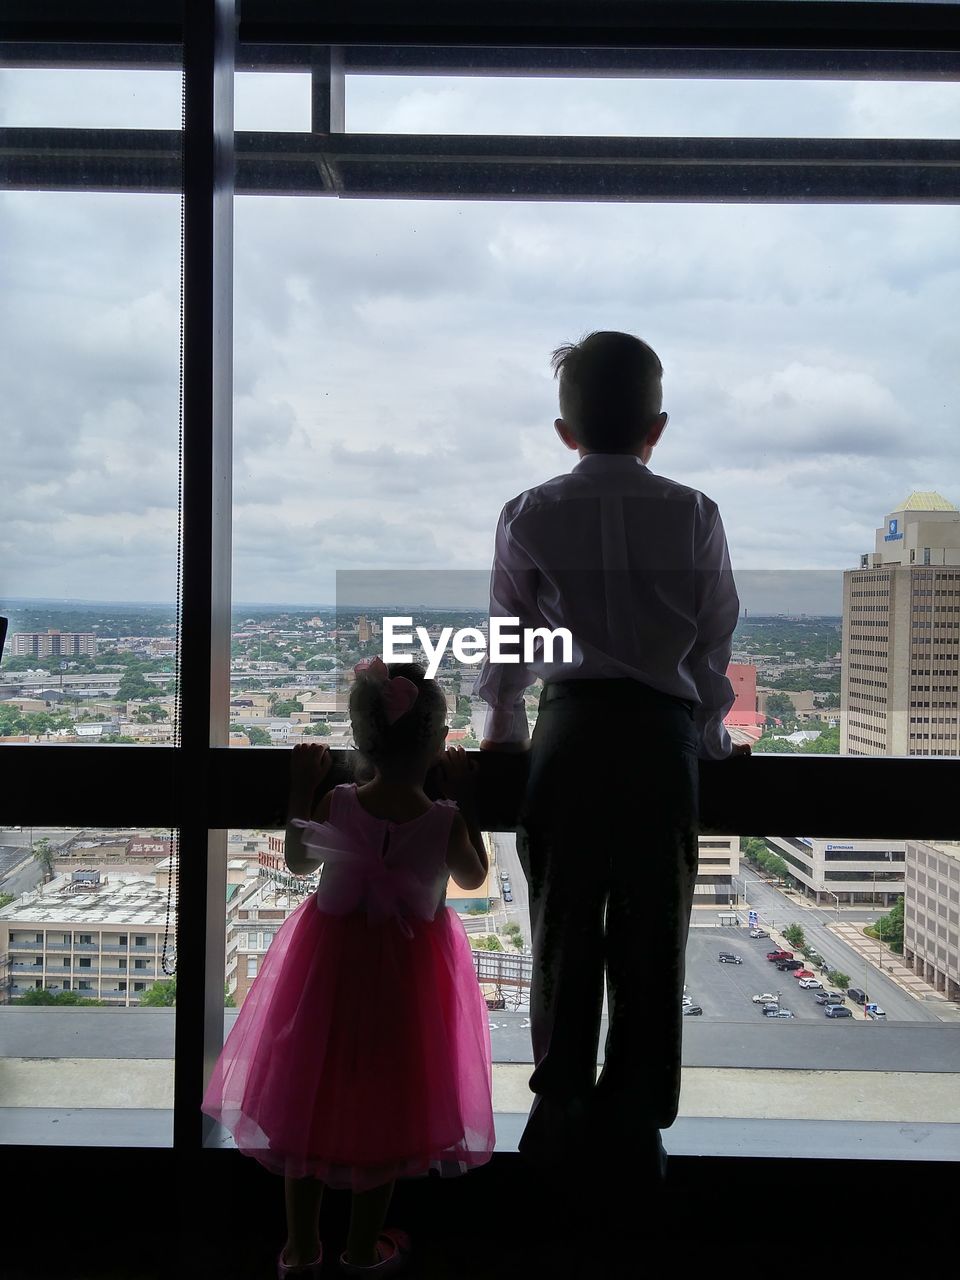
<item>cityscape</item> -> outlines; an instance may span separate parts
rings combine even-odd
[[[914,839],[863,839],[844,831],[815,838],[800,832],[731,836],[703,833],[688,952],[684,1012],[698,1029],[781,1020],[814,1029],[848,1017],[853,1024],[911,1024],[914,1035],[960,1020],[960,843]],[[937,493],[913,493],[878,528],[875,549],[843,574],[843,615],[743,615],[738,622],[729,674],[737,698],[725,720],[732,738],[762,752],[856,755],[957,755],[960,726],[960,512]],[[8,827],[0,830],[0,1001],[5,1007],[80,1004],[127,1011],[175,1006],[174,944],[176,831]],[[11,602],[10,636],[0,675],[0,744],[173,744],[176,740],[176,618],[161,607],[46,602]],[[359,659],[380,652],[381,622],[376,610],[292,607],[236,608],[231,634],[230,746],[280,750],[311,737],[340,749],[351,747],[346,676]],[[477,975],[489,1008],[496,1052],[512,1060],[529,1052],[530,921],[526,887],[512,834],[487,833],[490,872],[484,886],[465,893],[451,881],[446,901],[460,914],[475,951]],[[234,830],[227,833],[224,968],[225,1026],[246,997],[277,929],[317,883],[286,872],[282,830]],[[478,669],[446,657],[437,675],[447,698],[449,741],[477,747],[486,706],[472,695]],[[414,620],[434,636],[442,626],[487,626],[478,611],[426,611]],[[937,1039],[923,1041],[928,1071],[946,1065],[949,1053]],[[537,688],[527,693],[528,719],[536,719]]]

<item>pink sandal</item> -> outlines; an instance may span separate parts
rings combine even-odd
[[[319,1280],[323,1259],[323,1250],[321,1245],[320,1252],[315,1261],[311,1263],[294,1266],[283,1261],[284,1252],[282,1248],[277,1258],[277,1274],[278,1280],[294,1280],[298,1278],[302,1280]]]
[[[346,1250],[340,1256],[340,1268],[346,1275],[389,1276],[400,1272],[405,1266],[411,1250],[411,1239],[405,1232],[395,1229],[387,1229],[379,1234],[377,1245],[378,1263],[367,1266],[359,1266],[346,1261]]]

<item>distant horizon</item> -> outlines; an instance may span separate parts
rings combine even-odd
[[[82,598],[26,597],[13,597],[6,600],[0,600],[0,611],[9,610],[11,606],[64,606],[90,608],[139,609],[154,609],[175,612],[176,604],[156,601],[91,600]],[[280,603],[240,601],[231,604],[231,611],[262,610],[307,612],[318,610],[337,611],[338,607],[335,603],[284,602]],[[423,609],[439,612],[475,611],[479,606],[473,603],[436,605],[418,602],[386,606],[380,602],[344,605],[341,609],[353,612],[368,610],[373,614],[386,607]],[[738,618],[804,618],[842,619],[842,613],[824,613],[809,611],[769,611],[744,609]]]

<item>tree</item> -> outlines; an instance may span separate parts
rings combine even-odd
[[[852,980],[849,975],[837,969],[829,969],[827,973],[827,977],[830,984],[837,989],[846,990]]]
[[[123,674],[118,685],[117,698],[122,701],[144,701],[159,696],[157,689],[146,680],[142,670],[138,668],[130,668]]]
[[[168,979],[159,979],[155,981],[152,987],[140,996],[139,1005],[149,1007],[171,1007],[176,1005],[176,974]],[[229,993],[228,986],[224,982],[224,1007],[236,1007],[233,996]]]
[[[765,734],[752,747],[753,753],[786,754],[797,754],[800,750],[799,745],[781,738],[774,738]]]
[[[902,954],[903,946],[904,911],[904,896],[900,895],[890,911],[885,915],[878,918],[874,925],[864,927],[864,933],[885,943],[896,953]]]
[[[498,938],[493,935],[484,935],[482,936],[471,936],[470,940],[471,946],[478,949],[500,952],[504,950]]]
[[[7,893],[0,893],[0,910],[14,901],[14,895]]]
[[[251,726],[245,730],[251,745],[262,746],[268,746],[273,744],[268,730],[261,726]]]
[[[840,729],[838,725],[832,727],[828,726],[824,728],[817,739],[804,743],[800,749],[802,753],[828,755],[840,755]]]
[[[48,838],[44,837],[37,841],[32,848],[33,857],[41,866],[44,880],[53,876],[53,864],[54,852]]]
[[[77,991],[54,992],[46,989],[37,989],[13,998],[14,1002],[29,1005],[56,1005],[63,1006],[92,1005],[101,1006],[105,1002],[92,998],[81,997]]]
[[[147,1007],[168,1007],[176,1005],[176,975],[169,979],[159,979],[146,991],[140,995],[139,1005]]]
[[[787,926],[781,930],[783,935],[795,950],[802,950],[806,944],[803,928],[798,924],[794,923]]]
[[[289,717],[293,712],[303,711],[303,704],[298,700],[278,700],[272,703],[273,714],[278,717]]]
[[[470,717],[467,715],[457,714],[452,718],[451,727],[455,729],[460,729],[467,728],[470,723]]]
[[[765,705],[765,714],[768,719],[773,718],[793,723],[796,719],[796,713],[794,705],[786,693],[777,692],[768,696]]]
[[[330,733],[329,725],[324,721],[319,721],[307,726],[304,730],[304,735],[309,736],[328,736]]]

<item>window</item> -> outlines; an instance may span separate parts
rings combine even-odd
[[[247,973],[246,975],[249,980],[257,976],[258,958],[256,955],[248,955],[246,965]]]
[[[730,313],[719,290],[713,305],[706,289],[687,296],[668,275],[673,260],[663,253],[672,221],[677,227],[676,239],[696,252],[689,232],[699,226],[709,228],[693,272],[687,272],[679,284],[696,288],[733,273],[746,280],[730,333],[724,334],[717,366],[729,367],[730,350],[742,352],[745,363],[751,347],[778,327],[772,323],[766,263],[782,263],[781,285],[787,314],[821,303],[833,284],[824,290],[824,282],[835,282],[834,297],[828,298],[833,318],[853,337],[847,346],[835,346],[824,333],[822,350],[813,346],[814,330],[799,323],[784,338],[784,360],[757,373],[735,367],[716,416],[728,421],[748,421],[753,435],[738,441],[744,493],[752,506],[752,523],[746,505],[727,502],[736,513],[736,538],[754,538],[771,571],[783,569],[782,555],[826,569],[834,578],[830,590],[837,595],[836,530],[843,528],[844,565],[857,563],[886,511],[874,511],[871,484],[896,489],[904,476],[931,469],[942,453],[940,442],[956,418],[949,362],[939,361],[937,376],[924,380],[932,390],[908,420],[898,415],[914,398],[904,398],[904,384],[896,384],[893,372],[877,367],[875,338],[885,315],[901,315],[902,331],[916,337],[915,345],[903,353],[902,367],[927,368],[928,340],[922,335],[945,331],[936,316],[927,320],[930,282],[949,278],[952,247],[958,239],[947,200],[952,199],[948,165],[936,166],[923,159],[923,148],[892,148],[888,141],[896,128],[910,134],[910,101],[917,87],[882,83],[842,83],[842,77],[859,63],[838,53],[836,66],[822,68],[824,76],[836,75],[825,90],[813,81],[801,84],[794,120],[806,136],[817,136],[808,105],[819,94],[834,112],[845,111],[842,127],[833,124],[837,114],[820,117],[829,136],[848,134],[856,120],[867,121],[858,131],[871,139],[871,147],[828,148],[830,163],[806,170],[801,160],[774,170],[770,162],[779,159],[776,145],[761,148],[750,158],[748,195],[734,194],[737,205],[727,204],[730,195],[716,196],[719,212],[708,207],[716,193],[703,175],[727,167],[729,173],[715,176],[720,183],[742,180],[735,167],[712,164],[706,147],[695,174],[662,165],[666,179],[687,193],[688,202],[656,207],[649,194],[636,200],[636,187],[620,192],[610,187],[599,194],[616,197],[619,193],[629,198],[604,204],[588,191],[578,212],[585,212],[588,231],[574,239],[569,234],[572,204],[562,202],[545,212],[545,207],[511,200],[494,168],[466,163],[461,153],[417,164],[386,154],[372,162],[340,162],[335,138],[326,149],[324,164],[316,163],[317,146],[302,170],[317,184],[333,171],[338,180],[346,180],[345,195],[362,193],[375,198],[348,202],[243,194],[237,204],[235,600],[261,599],[248,593],[258,579],[276,586],[276,603],[285,603],[291,585],[315,587],[314,566],[306,558],[297,566],[282,561],[280,570],[271,578],[268,568],[270,525],[289,520],[295,526],[303,523],[299,513],[284,511],[278,495],[289,496],[291,509],[300,500],[304,474],[317,477],[329,508],[320,513],[320,528],[311,527],[324,553],[315,560],[326,567],[348,557],[361,567],[379,564],[383,548],[397,547],[400,531],[411,551],[419,549],[428,561],[442,543],[418,509],[416,498],[402,494],[404,466],[416,474],[419,460],[399,456],[389,468],[391,484],[379,497],[371,526],[372,495],[377,493],[375,454],[383,446],[381,405],[350,416],[351,436],[342,440],[323,416],[322,393],[329,390],[334,412],[346,421],[343,410],[351,407],[348,380],[359,386],[372,350],[383,351],[383,382],[400,388],[400,398],[425,405],[422,427],[427,447],[450,444],[451,462],[439,492],[439,515],[456,531],[457,553],[463,563],[473,565],[486,549],[490,525],[487,508],[473,501],[487,487],[482,501],[489,505],[495,492],[527,483],[527,473],[539,480],[551,459],[534,423],[551,396],[549,377],[542,369],[531,379],[530,370],[557,339],[554,330],[562,324],[581,328],[585,305],[600,299],[612,308],[610,322],[627,326],[634,314],[636,291],[630,288],[630,270],[623,270],[623,288],[612,291],[606,288],[611,279],[617,284],[615,242],[606,234],[609,227],[632,229],[631,245],[643,245],[638,228],[650,228],[650,260],[633,259],[630,269],[665,284],[663,313],[672,322],[682,305],[695,305],[698,320],[707,331],[718,334]],[[118,292],[114,317],[108,307],[97,313],[101,332],[116,318],[119,331],[146,333],[152,340],[134,352],[149,362],[154,352],[163,350],[152,372],[158,387],[166,387],[168,413],[155,416],[136,394],[127,403],[86,405],[82,431],[76,434],[86,460],[103,472],[85,495],[94,510],[85,512],[79,500],[70,517],[103,530],[116,524],[116,511],[103,509],[105,495],[121,494],[126,504],[122,517],[135,543],[137,539],[150,546],[158,598],[170,599],[176,547],[171,480],[177,479],[170,430],[175,417],[175,396],[169,396],[176,330],[175,272],[169,268],[175,258],[178,225],[175,197],[168,194],[176,182],[167,172],[167,192],[73,193],[89,202],[89,209],[106,210],[100,248],[113,249],[111,232],[120,225],[111,201],[126,201],[126,207],[150,211],[134,218],[135,233],[119,248],[140,251],[144,227],[150,226],[172,251],[155,277],[154,311],[148,305],[136,310],[136,324],[124,325],[124,301]],[[522,77],[512,77],[501,102],[498,94],[484,94],[482,80],[467,86],[430,80],[411,89],[408,76],[397,86],[354,75],[348,95],[349,125],[428,134],[436,132],[433,122],[442,116],[442,96],[448,94],[449,111],[445,112],[450,133],[465,125],[497,132],[497,115],[508,132],[529,130],[527,145],[532,149],[519,165],[515,156],[499,166],[531,187],[540,184],[539,196],[584,194],[576,185],[597,172],[594,155],[586,165],[576,163],[576,156],[551,157],[549,181],[536,157],[537,135],[544,131],[543,112],[550,113],[551,94],[561,93],[565,85],[546,87],[527,117],[507,107],[523,89]],[[186,818],[189,858],[184,858],[181,982],[197,982],[205,967],[197,962],[200,942],[220,948],[211,919],[200,920],[193,912],[200,894],[191,894],[207,874],[221,874],[219,835],[230,822],[254,830],[264,819],[267,803],[237,784],[236,765],[224,765],[229,777],[222,800],[212,795],[188,813],[174,792],[164,793],[162,810],[171,820]],[[786,816],[796,813],[796,796],[803,794],[812,829],[832,834],[824,827],[825,796],[840,792],[840,769],[855,762],[832,761],[809,789],[793,781],[811,761],[765,761],[762,787],[745,787],[732,779],[726,796],[721,830],[750,825],[753,829],[784,830]],[[237,722],[243,730],[237,737],[248,737],[246,730],[260,728],[256,721],[273,719],[282,722],[266,730],[270,742],[296,735],[300,724],[331,727],[336,705],[256,717],[249,707],[230,707],[223,691],[229,677],[219,631],[211,644],[211,625],[223,629],[218,611],[213,625],[195,597],[186,603],[185,629],[198,655],[212,653],[215,681],[219,686],[211,710],[212,733],[205,732],[179,750],[185,771],[206,758],[209,743]],[[918,784],[924,791],[924,819],[941,835],[951,833],[942,789],[924,784],[941,761],[902,761],[915,770],[889,773],[878,767],[888,761],[858,760],[858,784],[845,793],[840,812],[849,816],[850,827],[868,806],[862,803],[864,795],[884,796],[884,815],[889,819],[889,832],[870,827],[876,835],[910,836],[907,795],[916,798]],[[145,709],[169,697],[161,679],[170,674],[150,663],[162,663],[164,655],[139,661],[141,681],[133,682],[130,699],[109,699],[134,731],[126,734],[117,726],[117,738],[135,738],[131,743],[119,743],[111,757],[111,775],[122,804],[144,793],[142,765],[134,757],[146,754],[136,744],[163,740],[163,719]],[[737,90],[729,62],[720,87],[704,81],[671,84],[670,74],[640,84],[631,81],[630,93],[641,87],[648,98],[658,99],[649,89],[664,85],[658,108],[666,114],[670,102],[670,123],[692,138],[703,125],[685,123],[673,108],[686,95],[709,107],[700,118],[715,137],[728,130],[737,138],[745,129],[740,120],[750,117],[752,137],[758,129],[776,125],[776,112],[764,113],[760,126],[755,126],[756,109],[742,106],[725,115],[722,104]],[[783,441],[798,440],[797,458],[808,451],[810,464],[816,455],[817,440],[801,436],[814,418],[835,445],[838,435],[830,433],[838,422],[848,428],[851,419],[842,412],[846,405],[861,406],[864,416],[855,423],[854,442],[867,440],[857,466],[839,463],[845,477],[833,490],[814,465],[798,470],[782,460]],[[526,313],[528,336],[486,377],[464,380],[451,357],[490,347],[499,316]],[[28,275],[43,273],[41,232],[52,233],[52,204],[43,206],[53,192],[18,192],[17,230],[29,234],[34,223],[36,234]],[[331,311],[340,312],[340,332],[318,305],[313,281],[301,270],[302,249],[309,242],[303,227],[312,221],[319,230],[312,243],[335,248],[325,280]],[[572,135],[579,124],[594,131],[590,112],[612,136],[619,132],[608,101],[599,117],[595,103],[604,103],[600,78],[590,80],[590,110],[577,115],[572,94],[567,95],[564,113],[549,120],[549,129]],[[390,344],[408,342],[428,320],[438,334],[436,367],[445,375],[437,378],[430,398],[415,359],[404,359]],[[228,701],[243,702],[240,674],[284,676],[295,669],[271,652],[270,661],[278,671],[254,671],[253,645],[267,640],[281,655],[291,637],[267,636],[264,618],[253,618],[252,636],[243,641],[247,673],[239,672]],[[384,267],[371,263],[370,244],[383,242],[382,232],[396,233],[409,250],[410,278],[415,278],[421,295],[410,297],[395,286],[405,284],[396,262]],[[932,133],[948,134],[942,102],[956,89],[946,80],[919,87],[925,107],[915,118],[922,139]],[[684,442],[679,432],[672,433],[664,465],[680,465],[692,482],[708,485],[708,475],[698,474],[706,465],[701,439],[691,433]],[[261,273],[283,288],[276,288],[278,314],[257,334],[258,288],[255,257],[266,244],[278,255],[283,270],[268,262]],[[60,821],[72,796],[85,806],[78,820],[86,823],[93,814],[97,777],[78,754],[76,775],[56,802]],[[489,424],[525,444],[517,468],[504,466],[498,475],[493,474],[499,463],[475,446],[463,448],[462,441],[487,441]],[[285,380],[293,370],[297,348],[320,352],[316,385],[283,400]],[[300,456],[285,441],[299,431],[308,394],[318,404],[315,458]],[[860,721],[849,726],[850,741],[865,752],[884,752],[873,707],[865,706]],[[786,88],[799,82],[790,74],[790,55],[780,54],[784,62],[783,84],[750,85],[742,101],[786,101]],[[24,760],[30,745],[5,747],[15,787],[40,778],[40,762],[31,765]],[[203,1054],[195,1032],[190,1062],[179,1063],[178,1104],[186,1109]],[[191,523],[184,539],[187,558],[196,551],[196,528],[204,527],[207,498],[187,486]],[[24,366],[19,380],[40,388],[36,396],[49,413],[58,381],[43,378],[36,358]],[[136,453],[133,469],[138,475],[109,474],[104,459],[127,465],[131,459],[117,458],[106,439],[111,430]],[[56,123],[53,103],[48,105],[41,94],[21,121],[13,115],[13,127]],[[704,424],[697,400],[704,386],[689,383],[676,421]],[[102,123],[88,109],[87,94],[70,89],[69,124]],[[748,253],[730,267],[724,251],[731,240],[724,240],[725,226],[736,241],[733,227],[739,218]],[[272,347],[278,352],[277,369],[263,374],[243,358],[254,349]],[[69,486],[65,467],[50,482],[55,490],[36,505],[46,514],[63,506],[56,500]],[[41,576],[33,576],[22,589],[35,595],[47,594],[47,582],[59,558],[49,555]],[[872,270],[880,256],[889,258],[900,280],[910,280],[909,290],[888,282]],[[94,153],[84,174],[119,170],[116,155]],[[103,723],[79,718],[76,706],[56,714],[75,728],[100,724],[99,735],[113,736]],[[148,112],[119,121],[115,114],[107,121],[111,128],[156,127]],[[82,687],[83,662],[63,673],[68,705],[72,692]],[[291,100],[289,119],[270,115],[268,128],[305,128],[293,120],[301,107]],[[803,369],[791,370],[788,348],[804,352],[804,361],[823,376],[808,378]],[[468,402],[474,407],[458,423],[459,440],[447,425],[451,407]],[[256,165],[240,163],[238,184],[244,193],[258,180]],[[883,643],[875,638],[883,627],[866,628],[859,648],[869,656]],[[112,257],[102,277],[111,287],[122,290],[123,274]],[[131,371],[131,363],[104,360],[106,387],[115,387],[117,368]],[[426,192],[430,199],[413,200],[415,183],[429,180],[448,189]],[[289,160],[267,157],[260,171],[278,177]],[[874,57],[868,35],[862,35],[869,72],[882,77],[883,68],[870,60]],[[250,122],[263,122],[272,106],[251,101]],[[24,343],[29,356],[49,348],[34,331]],[[839,222],[831,225],[827,207],[835,197],[852,203],[839,210]],[[814,403],[818,413],[810,414],[810,388],[830,387],[830,395]],[[546,324],[535,309],[545,299],[543,285],[557,291],[550,299]],[[448,232],[451,212],[468,228],[465,238]],[[934,264],[929,271],[918,261],[917,245],[932,251]],[[589,254],[610,248],[602,271],[595,271]],[[480,304],[464,321],[462,299],[476,294]],[[272,433],[280,441],[272,459],[260,445]],[[276,688],[280,701],[300,701],[288,684]],[[707,360],[701,365],[704,384],[719,385]],[[822,191],[807,181],[834,182],[836,190],[817,200]],[[464,482],[465,463],[476,464],[475,486]],[[474,115],[464,104],[480,101],[491,116]],[[637,182],[637,174],[624,178],[622,165],[607,181]],[[799,609],[795,578],[785,608]],[[104,548],[100,568],[114,564],[109,543]],[[414,239],[431,241],[419,257],[412,250]],[[369,270],[369,290],[358,291],[357,278]],[[893,206],[881,202],[892,193],[902,202],[892,214]],[[443,206],[434,195],[457,195],[457,201]],[[89,355],[99,356],[93,341],[98,326],[91,326]],[[51,47],[51,61],[67,57],[62,47]],[[891,160],[896,159],[895,192],[889,186]],[[206,715],[206,689],[201,687],[199,716]],[[915,421],[930,424],[928,435],[914,432]],[[41,618],[29,633],[47,635]],[[813,248],[813,259],[805,259],[797,245]],[[86,235],[93,235],[95,217],[83,224]],[[113,576],[105,570],[99,582],[114,586]],[[43,721],[44,733],[55,734],[59,727]],[[297,647],[295,662],[313,660]],[[34,548],[35,540],[21,538],[17,546]],[[71,245],[75,239],[69,227],[62,241]],[[879,176],[871,154],[884,161]],[[790,785],[773,783],[765,779],[790,778]],[[187,297],[188,321],[197,317]],[[833,225],[842,226],[839,238],[829,234]],[[849,363],[855,369],[836,368],[830,362]],[[900,446],[910,431],[909,454]],[[298,601],[316,598],[305,588]],[[770,212],[780,201],[781,220]],[[491,194],[489,204],[471,198]],[[858,203],[879,197],[876,207]],[[867,305],[866,328],[858,324]],[[857,262],[853,251],[862,248],[864,256]],[[527,393],[513,395],[516,388],[531,387]],[[503,404],[510,399],[510,414],[503,413]],[[415,91],[425,92],[418,108]],[[276,757],[277,745],[263,748]],[[169,640],[170,632],[149,639]],[[912,56],[923,62],[922,47]],[[108,408],[112,414],[103,417],[97,410]],[[33,209],[42,208],[42,217],[34,218]],[[21,367],[13,352],[14,373]],[[29,571],[22,557],[18,570]],[[774,411],[764,425],[765,409]],[[85,656],[71,653],[69,663]],[[59,683],[59,667],[50,675]],[[733,485],[734,477],[724,477],[723,483]],[[712,770],[704,769],[704,778],[710,780]],[[660,166],[645,165],[652,174]],[[50,167],[48,185],[55,185]],[[567,286],[570,278],[580,293]],[[759,195],[760,203],[751,203],[752,196]]]

